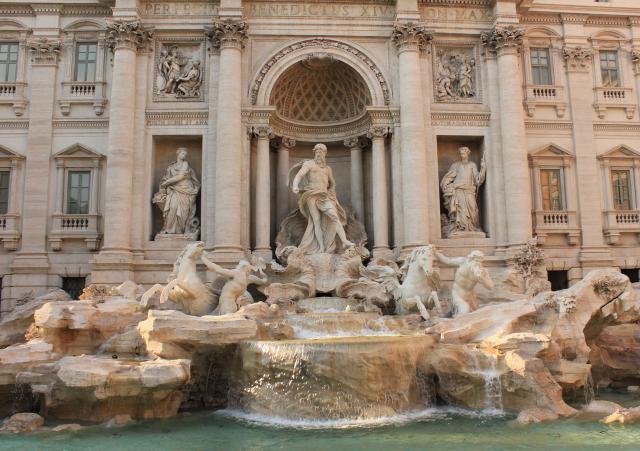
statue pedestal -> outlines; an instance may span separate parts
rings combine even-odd
[[[486,238],[486,233],[479,231],[455,231],[457,232],[453,232],[446,237],[449,239],[458,239],[479,238]]]
[[[199,231],[188,234],[177,234],[159,233],[155,235],[154,240],[157,241],[163,241],[182,242],[186,243],[189,242],[198,241]]]

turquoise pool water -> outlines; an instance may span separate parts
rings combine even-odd
[[[306,423],[296,424],[281,422],[276,425],[265,425],[260,421],[273,419],[250,418],[230,412],[200,412],[171,419],[140,422],[117,428],[89,427],[75,433],[41,433],[28,436],[0,437],[0,450],[126,450],[145,451],[181,450],[268,451],[274,450],[339,451],[462,450],[640,450],[640,425],[610,426],[591,421],[565,420],[552,423],[522,427],[513,424],[513,416],[437,409],[424,411],[413,415],[376,422],[348,424],[342,423]]]

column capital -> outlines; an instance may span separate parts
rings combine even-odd
[[[247,38],[248,25],[246,21],[242,20],[226,19],[221,20],[214,20],[212,26],[205,28],[205,33],[211,42],[213,49],[233,48],[241,49],[243,48]]]
[[[635,48],[631,50],[631,59],[633,66],[634,74],[636,75],[640,75],[640,49]]]
[[[122,48],[127,48],[135,51],[145,46],[150,41],[153,36],[153,30],[148,28],[144,28],[139,20],[132,20],[119,19],[115,20],[111,20],[107,22],[107,30],[105,40],[108,47],[113,51]]]
[[[361,149],[366,146],[365,138],[361,137],[351,137],[353,138],[348,138],[343,141],[344,146],[352,150],[358,148],[356,149]]]
[[[259,139],[271,139],[276,135],[274,135],[272,127],[268,125],[254,125],[250,127],[249,133],[253,136]]]
[[[408,51],[415,51],[424,50],[429,42],[433,39],[433,34],[423,25],[419,23],[411,22],[404,23],[394,22],[391,39],[398,49],[399,52]]]
[[[520,48],[523,42],[524,32],[523,28],[512,25],[496,25],[492,30],[482,33],[481,36],[482,45],[490,51],[492,52],[503,53],[515,52]]]
[[[389,127],[385,126],[372,126],[369,130],[367,134],[367,137],[373,140],[374,139],[379,138],[377,139],[382,139],[386,138],[389,134]]]
[[[62,44],[60,40],[54,38],[40,37],[38,38],[34,38],[27,41],[27,46],[32,56],[33,65],[57,65],[58,57],[61,52]]]
[[[283,136],[279,141],[279,148],[283,148],[288,150],[294,148],[297,144],[295,139],[288,137]]]
[[[565,61],[566,68],[568,72],[588,72],[593,56],[593,49],[576,46],[575,47],[565,46],[563,49],[563,58]]]

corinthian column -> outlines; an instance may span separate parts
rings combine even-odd
[[[374,242],[373,253],[374,257],[383,256],[389,257],[388,196],[385,145],[385,139],[388,135],[388,128],[381,126],[374,126],[369,131],[368,136],[372,141],[372,181],[373,215]]]
[[[126,256],[130,252],[133,181],[134,125],[136,81],[136,57],[138,48],[146,44],[152,34],[144,29],[138,20],[116,20],[108,23],[106,40],[113,53],[113,70],[109,119],[108,149],[106,187],[107,198],[105,206],[104,225],[104,246],[101,254],[122,254]],[[92,278],[92,282],[98,282]]]
[[[398,49],[401,149],[401,160],[403,187],[404,235],[403,249],[408,249],[428,243],[428,214],[426,140],[421,69],[420,62],[420,51],[433,38],[426,30],[424,26],[412,23],[395,23],[391,39]]]
[[[214,253],[218,260],[236,261],[245,253],[242,244],[242,150],[242,146],[241,91],[241,56],[247,32],[246,21],[227,19],[214,22],[213,26],[208,32],[212,45],[220,50],[219,65],[219,79],[215,166],[215,178]]]
[[[272,255],[270,244],[270,221],[271,215],[270,204],[271,200],[270,181],[270,139],[274,136],[271,127],[264,125],[251,127],[251,134],[257,138],[257,155],[256,164],[255,189],[255,253],[267,261],[271,261]]]
[[[496,26],[493,30],[482,34],[482,41],[488,52],[497,52],[498,79],[501,81],[499,87],[501,135],[501,141],[505,186],[505,200],[507,215],[507,228],[508,246],[514,246],[523,243],[532,236],[531,201],[526,141],[525,122],[523,107],[522,84],[518,54],[518,48],[522,45],[523,30],[512,26]]]
[[[277,154],[277,184],[276,193],[277,215],[277,226],[278,228],[289,212],[289,199],[288,176],[290,168],[290,149],[296,146],[296,140],[289,138],[283,136],[279,143]]]
[[[350,149],[350,181],[351,205],[359,221],[364,224],[364,205],[363,182],[362,151],[363,144],[361,139],[356,137],[345,140],[344,145]]]

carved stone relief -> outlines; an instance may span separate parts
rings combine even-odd
[[[158,42],[156,50],[155,74],[154,87],[154,100],[159,101],[182,100],[202,100],[204,75],[203,62],[203,47],[201,42],[186,43],[168,42]]]
[[[467,100],[477,100],[478,96],[477,90],[476,69],[476,58],[472,48],[438,48],[434,60],[434,86],[436,99],[442,102]]]

